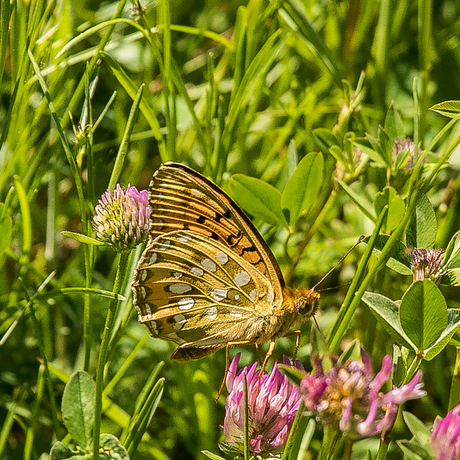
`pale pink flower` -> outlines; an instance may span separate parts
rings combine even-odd
[[[431,438],[431,446],[436,456],[436,460],[452,460],[460,458],[460,405],[458,405],[450,411],[449,411],[445,418],[439,420],[434,427]]]
[[[122,252],[131,250],[138,244],[147,239],[148,235],[150,213],[148,203],[148,194],[147,190],[138,191],[136,187],[128,185],[124,190],[118,183],[113,193],[108,190],[104,193],[96,206],[94,212],[92,225],[97,238],[113,248],[116,252]]]
[[[234,452],[243,452],[244,396],[244,379],[246,379],[248,399],[249,445],[250,452],[263,455],[282,451],[286,443],[294,419],[300,404],[299,389],[292,383],[279,370],[276,361],[269,375],[257,369],[257,363],[245,367],[236,373],[240,356],[239,352],[232,361],[229,367],[226,382],[228,393],[225,405],[226,412],[223,429],[224,429],[225,441],[221,446],[223,450]],[[290,363],[286,359],[285,364]]]
[[[409,384],[394,388],[386,394],[379,392],[383,385],[390,379],[392,368],[390,355],[384,357],[381,370],[374,377],[369,356],[362,350],[362,361],[350,361],[344,364],[335,361],[332,368],[328,372],[323,371],[321,359],[317,361],[317,369],[315,373],[305,375],[300,384],[300,389],[306,409],[314,413],[328,426],[335,425],[339,431],[358,437],[365,437],[374,435],[390,427],[394,421],[397,413],[398,405],[407,400],[421,397],[426,394],[420,387],[421,371],[416,374]]]

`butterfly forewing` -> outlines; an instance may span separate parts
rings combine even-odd
[[[150,239],[135,271],[132,286],[140,322],[146,326],[152,336],[172,341],[179,345],[171,358],[183,361],[204,357],[223,347],[238,344],[257,344],[270,340],[272,349],[276,338],[284,335],[314,314],[319,293],[306,289],[294,291],[286,287],[278,265],[272,253],[251,222],[232,200],[216,185],[190,168],[177,163],[165,163],[153,176],[149,189],[150,223]]]
[[[166,163],[154,174],[149,189],[149,202],[151,217],[150,233],[152,240],[162,234],[183,229],[202,234],[217,240],[241,257],[256,267],[258,271],[267,276],[275,289],[275,298],[281,298],[284,281],[276,260],[265,242],[250,221],[228,195],[210,181],[193,170],[181,164],[173,163]]]
[[[274,291],[270,281],[253,266],[221,243],[203,235],[188,231],[178,231],[165,234],[149,242],[136,271],[134,284],[135,302],[139,311],[139,321],[147,326],[152,335],[186,346],[192,344],[196,347],[224,346],[229,342],[248,340],[267,340],[266,335],[273,333],[267,325],[266,318],[273,314],[274,302]]]

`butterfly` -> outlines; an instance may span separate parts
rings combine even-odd
[[[318,307],[319,292],[304,288],[296,290],[287,287],[275,257],[251,221],[230,197],[215,184],[194,170],[182,164],[169,162],[162,165],[153,176],[149,186],[149,199],[150,215],[149,240],[136,268],[132,282],[133,298],[138,311],[138,318],[153,337],[175,342],[178,346],[170,358],[182,362],[205,357],[223,348],[227,347],[227,364],[229,346],[259,344],[269,341],[270,345],[264,361],[263,368],[273,350],[276,338],[299,333],[296,329],[315,314]]]

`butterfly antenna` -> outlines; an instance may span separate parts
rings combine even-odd
[[[330,273],[334,271],[342,262],[354,248],[358,245],[366,238],[363,234],[358,240],[340,259],[313,287],[312,290],[313,290],[324,281],[324,279],[328,277]]]

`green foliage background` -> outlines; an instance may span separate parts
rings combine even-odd
[[[70,287],[112,289],[116,266],[115,254],[108,248],[91,250],[60,234],[65,230],[91,234],[90,219],[99,195],[119,182],[146,189],[152,174],[163,161],[185,162],[232,193],[238,173],[261,179],[281,191],[299,161],[310,152],[322,152],[325,164],[324,189],[317,205],[286,230],[253,211],[254,221],[269,244],[291,284],[313,286],[361,234],[371,235],[374,225],[373,197],[390,184],[405,200],[411,173],[373,158],[360,163],[355,144],[371,147],[367,134],[377,137],[379,126],[396,127],[393,138],[409,138],[440,157],[453,146],[460,129],[454,124],[442,132],[447,119],[427,109],[435,103],[460,98],[460,5],[457,0],[305,0],[197,1],[169,0],[133,5],[128,2],[1,0],[0,22],[0,458],[45,458],[53,443],[66,437],[59,410],[65,383],[73,372],[84,369],[94,376],[100,339],[109,300],[80,293],[61,295],[55,292]],[[202,449],[216,452],[223,419],[223,397],[218,405],[213,402],[224,371],[224,352],[184,366],[170,361],[171,344],[149,338],[137,321],[127,279],[110,348],[106,382],[113,411],[104,406],[102,432],[119,435],[136,409],[135,402],[158,362],[166,362],[159,373],[165,378],[164,395],[133,458],[177,459],[202,458]],[[430,185],[428,196],[436,212],[438,227],[435,246],[444,247],[459,228],[459,154],[455,152]],[[447,347],[442,354],[422,366],[428,396],[408,407],[427,424],[447,410],[456,349]],[[378,367],[384,354],[392,352],[392,340],[363,304],[349,323],[345,341],[360,339]],[[370,288],[398,300],[412,279],[383,269]],[[347,286],[322,293],[322,314],[317,318],[322,332],[328,332],[345,295]],[[359,248],[320,287],[341,286],[351,280],[360,256]],[[310,325],[305,325],[299,357],[308,367]],[[292,339],[282,339],[276,349],[277,358],[292,353]],[[449,307],[458,307],[458,291],[451,287],[443,291]],[[402,422],[398,420],[393,437],[409,437]],[[244,363],[253,362],[255,352],[247,347],[242,355]],[[131,271],[137,262],[139,251],[129,261]]]

